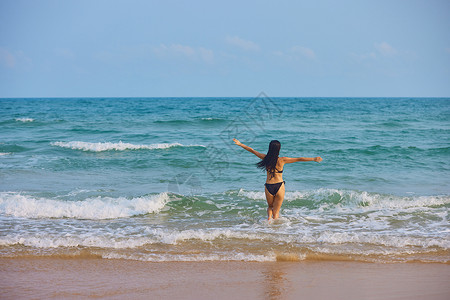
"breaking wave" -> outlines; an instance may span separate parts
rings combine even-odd
[[[0,193],[0,214],[17,217],[32,218],[61,218],[92,219],[96,220],[103,219],[107,219],[122,218],[151,213],[159,212],[169,200],[168,193],[163,193],[133,198],[129,199],[124,197],[112,198],[114,197],[98,197],[90,198],[80,201],[71,201],[43,198],[38,198],[18,193]]]
[[[128,143],[124,143],[121,141],[117,143],[107,142],[97,142],[97,143],[77,141],[65,142],[57,141],[59,142],[52,142],[51,145],[75,150],[89,151],[96,152],[108,151],[115,150],[113,151],[136,150],[145,150],[162,149],[166,149],[174,147],[206,147],[202,145],[185,145],[178,143],[163,143],[144,145],[139,145]]]
[[[31,122],[35,121],[34,119],[30,118],[22,117],[24,118],[16,118],[15,121],[22,122]]]

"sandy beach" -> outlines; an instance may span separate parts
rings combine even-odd
[[[445,264],[406,263],[386,264],[351,262],[318,261],[314,262],[271,262],[267,263],[249,262],[169,262],[157,263],[125,260],[45,258],[1,258],[0,263],[0,299],[58,299],[62,298],[151,299],[314,299],[450,299],[450,266]]]

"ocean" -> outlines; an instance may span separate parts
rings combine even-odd
[[[150,261],[265,261],[348,260],[375,262],[450,262],[450,98],[292,98],[270,97],[263,93],[255,97],[243,98],[102,98],[0,99],[0,257],[94,257]],[[279,220],[267,222],[264,190],[265,174],[255,167],[258,158],[234,144],[231,138],[236,138],[258,151],[266,154],[270,140],[276,139],[281,142],[281,156],[298,157],[322,156],[323,163],[301,162],[285,165],[286,194]]]

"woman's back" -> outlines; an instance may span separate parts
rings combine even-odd
[[[283,158],[278,158],[275,169],[273,173],[268,170],[267,171],[267,176],[266,183],[275,183],[282,182],[283,180],[282,175],[284,167],[284,163]]]
[[[267,212],[268,216],[268,220],[278,218],[282,203],[284,199],[285,191],[284,185],[285,183],[282,177],[282,174],[284,170],[284,165],[287,164],[302,161],[314,161],[318,162],[323,161],[321,157],[308,158],[306,157],[278,157],[281,146],[280,142],[276,140],[272,140],[269,144],[269,149],[267,154],[263,154],[243,144],[236,139],[233,139],[236,145],[241,146],[241,147],[257,156],[261,161],[256,164],[260,169],[266,170],[267,176],[265,186],[265,191],[268,207]]]

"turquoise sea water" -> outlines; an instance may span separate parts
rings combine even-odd
[[[448,262],[450,258],[450,232],[448,211],[450,206],[450,99],[396,98],[270,98],[263,94],[255,98],[152,98],[0,99],[0,256],[38,255],[93,255],[101,257],[159,261],[172,260],[300,260],[314,258],[352,259],[375,261],[425,261]],[[268,224],[265,219],[264,174],[254,166],[258,159],[231,142],[234,137],[264,154],[272,138],[281,141],[281,156],[322,156],[323,163],[300,162],[285,166],[286,194],[281,220]]]

